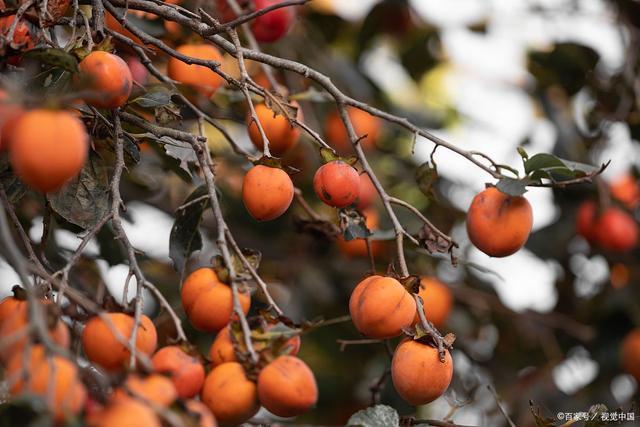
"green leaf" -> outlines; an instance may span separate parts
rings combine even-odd
[[[207,188],[204,184],[198,187],[188,196],[183,205],[190,204],[184,208],[178,210],[170,235],[170,241],[169,256],[173,260],[174,268],[182,276],[186,262],[192,253],[202,248],[202,238],[199,229],[203,214],[205,210],[209,205],[209,199],[207,198],[194,202],[194,201],[207,195]]]
[[[524,161],[528,160],[529,156],[525,149],[523,147],[519,147],[518,146],[517,151]]]
[[[597,173],[600,169],[594,166],[571,161],[562,159],[547,153],[539,153],[523,161],[525,171],[533,181],[539,181],[542,179],[552,179],[558,181],[582,177],[591,174]]]
[[[110,203],[109,192],[109,171],[113,167],[105,161],[103,156],[92,150],[88,159],[79,175],[67,184],[58,192],[47,195],[53,211],[67,221],[84,229],[90,229],[108,212]],[[105,151],[104,147],[96,146],[101,151]]]
[[[324,163],[328,163],[332,161],[339,160],[340,158],[337,154],[336,152],[329,148],[324,147],[320,149],[320,155]]]
[[[375,405],[375,406],[364,409],[357,412],[350,417],[347,423],[347,426],[352,427],[396,427],[400,425],[400,419],[399,415],[395,409],[386,405]]]
[[[521,180],[510,178],[502,178],[495,186],[502,192],[511,196],[521,196],[527,191],[526,187],[529,183],[528,180]]]
[[[131,103],[135,104],[143,108],[147,109],[156,108],[168,105],[171,101],[171,98],[173,94],[170,90],[164,87],[160,86],[155,86],[142,95],[132,100]]]
[[[25,57],[34,59],[52,66],[64,69],[73,73],[78,73],[78,61],[74,55],[61,49],[51,48],[39,48],[37,49],[33,49],[25,53]]]

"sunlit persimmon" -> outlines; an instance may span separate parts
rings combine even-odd
[[[261,404],[268,410],[274,414],[283,417],[291,417],[300,415],[308,411],[316,404],[318,397],[318,391],[314,375],[310,368],[300,359],[293,356],[283,355],[268,364],[260,373],[258,377],[258,393]]]
[[[88,321],[82,333],[82,342],[85,354],[90,361],[108,371],[118,371],[124,369],[129,363],[131,355],[125,344],[118,339],[114,331],[115,329],[128,345],[134,326],[134,317],[124,313],[106,313],[107,322],[97,315]],[[149,357],[155,351],[157,344],[157,333],[152,321],[146,316],[142,314],[140,324],[137,330],[136,339],[136,351]]]
[[[80,374],[75,364],[69,360],[57,355],[47,355],[43,346],[38,344],[31,347],[27,356],[21,352],[14,353],[7,365],[5,375],[9,385],[9,391],[12,396],[18,396],[24,394],[40,397],[44,401],[58,423],[79,413],[82,409],[87,396],[86,390],[81,381]]]
[[[292,202],[294,194],[294,187],[290,177],[284,170],[277,168],[261,165],[256,165],[250,169],[244,177],[242,191],[242,198],[245,206],[253,218],[260,221],[267,221],[277,218],[286,212]]]
[[[196,329],[208,332],[216,332],[222,329],[231,320],[233,312],[233,300],[232,289],[224,283],[220,282],[214,270],[210,268],[201,268],[191,273],[184,281],[181,290],[181,296],[183,307],[191,323]],[[239,302],[244,313],[248,312],[251,301],[250,294],[239,292]]]
[[[330,206],[341,208],[351,205],[358,200],[360,185],[360,178],[355,168],[348,164],[340,160],[335,160],[321,166],[316,172],[314,176],[313,183],[314,190],[316,194],[322,201]]]
[[[205,372],[201,362],[195,357],[187,353],[178,346],[167,346],[158,350],[151,359],[152,364],[155,371],[161,373],[169,374],[180,398],[192,398],[198,394],[204,381],[205,376]]]
[[[367,136],[359,141],[364,149],[373,149],[375,146],[381,131],[382,126],[380,119],[354,107],[347,107],[348,114],[357,137]],[[332,146],[342,153],[353,153],[352,144],[344,124],[340,116],[337,112],[333,112],[327,117],[324,129],[326,138]]]
[[[349,303],[349,308],[352,320],[356,328],[367,337],[380,339],[394,337],[400,335],[403,329],[412,326],[416,311],[416,304],[414,299],[400,283],[394,278],[375,275],[363,280],[356,286],[351,295]]]
[[[79,173],[83,166],[87,157],[89,146],[89,139],[84,125],[73,113],[66,111],[42,110],[32,110],[21,115],[13,127],[10,138],[10,159],[13,169],[23,182],[36,190],[47,193],[56,191]]]
[[[526,242],[530,234],[533,222],[532,208],[528,201],[522,196],[510,196],[494,187],[490,187],[476,195],[472,202],[467,214],[467,232],[472,243],[483,252],[492,257],[505,257],[518,251]]]
[[[210,68],[206,66],[194,64],[187,64],[172,55],[169,59],[167,67],[167,75],[172,79],[188,86],[195,88],[197,92],[204,96],[209,97],[226,81],[223,78]],[[208,44],[186,44],[175,49],[182,55],[212,62],[221,63],[223,58],[218,49],[212,45]]]
[[[291,124],[287,117],[281,114],[276,115],[274,111],[270,109],[264,104],[259,104],[255,106],[256,114],[268,140],[270,153],[275,156],[280,157],[297,144],[300,137],[300,130]],[[260,150],[263,150],[263,139],[256,123],[252,120],[249,114],[247,118],[249,136],[254,146]],[[298,114],[297,119],[301,121],[301,109],[298,108]]]
[[[216,366],[207,376],[201,394],[201,400],[211,411],[217,420],[222,424],[236,425],[248,420],[256,414],[260,406],[258,399],[257,387],[255,383],[248,379],[242,365],[236,362],[229,362]]]
[[[453,361],[448,350],[445,350],[445,361],[441,362],[439,356],[438,349],[429,345],[408,339],[401,342],[396,349],[392,361],[391,373],[394,386],[399,395],[410,404],[417,406],[431,402],[441,396],[447,389],[451,381],[453,373]]]

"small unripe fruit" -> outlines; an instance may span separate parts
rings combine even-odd
[[[348,206],[357,201],[360,190],[360,179],[356,170],[348,164],[339,160],[335,160],[321,166],[316,172],[313,182],[314,189],[317,195],[322,201],[330,206],[341,208]]]
[[[445,358],[444,363],[440,361],[437,348],[413,340],[404,340],[399,344],[394,353],[391,370],[393,384],[400,396],[409,403],[416,406],[431,402],[441,396],[447,389],[451,381],[453,373],[453,361],[448,350],[445,350]]]
[[[475,196],[467,214],[467,232],[472,243],[483,252],[492,257],[505,257],[518,251],[528,239],[533,223],[532,209],[529,203],[523,196],[511,196],[500,191],[494,187],[490,187]]]
[[[82,98],[89,104],[95,107],[112,109],[120,107],[126,103],[132,91],[133,85],[133,78],[130,69],[124,60],[117,56],[108,52],[102,51],[93,51],[79,63],[79,69],[82,76],[88,80],[88,86],[87,90],[92,92]]]
[[[250,169],[244,177],[242,191],[242,198],[245,206],[253,218],[260,221],[266,221],[275,219],[284,214],[289,207],[293,199],[294,193],[294,187],[290,177],[282,169],[270,167],[262,165],[257,165]]]
[[[352,292],[349,303],[349,308],[353,323],[358,330],[367,337],[380,339],[394,337],[400,335],[403,329],[412,325],[416,312],[416,304],[414,299],[396,279],[376,275],[367,278],[360,282]]]
[[[260,401],[265,408],[274,414],[283,417],[291,417],[300,415],[311,409],[317,403],[318,391],[314,375],[310,368],[301,360],[292,356],[280,356],[266,366],[260,373],[258,379],[258,393]]]

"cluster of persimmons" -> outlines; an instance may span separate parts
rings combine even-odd
[[[280,320],[263,318],[251,324],[250,341],[263,343],[257,360],[252,360],[238,316],[249,312],[252,298],[247,290],[239,289],[235,309],[232,287],[224,282],[216,269],[204,266],[188,275],[181,286],[182,307],[194,329],[216,336],[206,357],[187,344],[159,347],[154,321],[142,314],[137,325],[134,315],[123,312],[108,312],[87,320],[81,338],[84,357],[98,369],[125,378],[100,402],[89,397],[77,366],[62,355],[47,357],[43,344],[27,345],[27,332],[16,337],[14,333],[29,326],[30,310],[20,289],[0,303],[0,339],[12,339],[0,352],[13,397],[25,392],[45,396],[53,390],[53,399],[47,402],[57,421],[84,411],[89,425],[99,427],[121,426],[128,418],[146,426],[160,426],[159,414],[180,401],[188,414],[195,414],[201,427],[242,423],[255,415],[261,406],[280,417],[293,417],[309,411],[317,402],[318,390],[313,372],[297,355],[302,342],[297,330],[282,327]],[[376,340],[404,336],[394,351],[391,370],[393,384],[400,395],[413,406],[428,403],[444,394],[453,376],[453,360],[447,348],[442,355],[429,337],[414,339],[412,332],[420,330],[422,300],[426,321],[443,327],[454,303],[449,287],[433,278],[422,277],[418,288],[405,286],[403,278],[375,274],[362,280],[353,289],[348,306],[354,326],[363,335]],[[0,91],[0,150],[7,150],[13,171],[25,184],[44,194],[58,191],[81,172],[90,151],[90,135],[77,110],[33,108],[14,102],[8,92]],[[374,231],[380,224],[373,205],[384,191],[368,171],[356,169],[354,159],[341,156],[352,152],[352,143],[340,116],[334,112],[325,119],[324,136],[336,154],[315,171],[312,188],[320,201],[333,208],[355,208],[363,214],[366,227]],[[472,244],[493,258],[514,254],[526,243],[533,224],[532,207],[524,197],[508,195],[491,185],[474,197],[467,215],[467,231]],[[76,80],[82,102],[99,109],[111,110],[126,106],[132,91],[136,71],[114,53],[96,50],[80,58]],[[244,174],[241,198],[249,214],[258,221],[271,221],[285,214],[294,199],[294,185],[287,171],[272,162],[261,160]],[[594,202],[585,202],[578,214],[578,233],[606,250],[627,251],[637,245],[637,225],[626,211],[616,208],[599,209]],[[270,154],[281,158],[301,140],[300,130],[282,112],[278,113],[264,103],[255,104],[255,117],[247,115],[247,132],[255,148],[263,151],[266,137]],[[168,77],[209,99],[226,81],[211,69],[169,57],[166,68]],[[292,8],[284,7],[257,17],[250,24],[257,41],[267,43],[283,38],[296,18]],[[50,342],[61,348],[70,348],[70,333],[52,300],[42,297],[36,308],[46,320]],[[348,108],[348,115],[365,151],[374,148],[382,127],[379,119],[359,109]],[[630,334],[622,346],[623,366],[640,381],[640,330]],[[357,257],[380,253],[383,241],[338,238],[338,244],[345,255]],[[222,63],[224,55],[212,44],[192,42],[175,47],[180,55]],[[29,37],[27,26],[18,25],[12,42],[27,49],[38,42]],[[107,13],[106,26],[142,44],[141,40],[120,25],[118,20]],[[223,0],[217,4],[223,22],[237,17]],[[140,372],[128,372],[132,361],[140,362],[147,357],[151,364]],[[253,0],[252,6],[258,10],[273,5],[277,0]],[[0,31],[4,34],[12,23],[12,16],[0,18]],[[135,330],[135,356],[126,346]],[[302,112],[292,100],[298,121],[303,121]],[[172,22],[166,21],[167,31],[179,31]],[[242,8],[251,3],[247,0],[238,2]]]

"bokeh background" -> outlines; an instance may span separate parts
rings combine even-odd
[[[464,225],[465,213],[474,195],[492,181],[489,175],[454,153],[439,148],[435,154],[438,176],[432,187],[421,185],[415,170],[430,159],[434,145],[387,124],[370,156],[373,168],[391,193],[412,203],[459,242],[459,266],[406,245],[411,273],[438,277],[452,288],[456,303],[443,331],[456,333],[454,381],[447,395],[417,410],[417,417],[441,419],[448,416],[459,424],[498,426],[507,424],[496,403],[493,389],[518,426],[536,425],[530,406],[555,420],[555,413],[587,411],[595,403],[631,411],[631,403],[638,394],[636,381],[622,372],[618,361],[620,340],[640,321],[639,249],[619,255],[591,246],[575,232],[575,212],[582,201],[610,198],[612,185],[631,176],[635,183],[640,160],[640,123],[638,66],[640,3],[630,0],[607,1],[597,0],[411,0],[315,0],[305,7],[288,38],[267,48],[269,52],[303,62],[331,76],[336,85],[354,97],[407,118],[465,149],[482,151],[498,161],[523,170],[517,147],[524,147],[530,155],[547,151],[566,159],[597,165],[612,160],[598,185],[581,185],[564,189],[530,189],[526,194],[534,209],[534,231],[525,248],[508,258],[492,259],[469,245]],[[209,135],[220,179],[226,217],[240,244],[262,252],[261,274],[268,280],[286,313],[296,322],[347,315],[349,291],[370,269],[367,258],[349,256],[329,239],[296,231],[294,217],[305,217],[297,205],[283,218],[265,224],[252,221],[238,197],[244,168],[212,129]],[[357,331],[347,322],[314,330],[305,335],[300,356],[313,368],[320,385],[320,400],[317,409],[297,421],[328,425],[344,423],[352,413],[371,404],[370,388],[390,365],[384,345],[350,345],[342,349],[337,340],[359,339]],[[144,252],[144,270],[178,308],[180,277],[174,272],[168,253],[174,212],[193,187],[163,170],[163,161],[150,150],[127,176],[123,191],[128,205],[126,230],[134,246]],[[128,269],[117,252],[105,257],[104,235],[87,247],[82,271],[75,274],[76,285],[91,288],[102,284],[119,300]],[[304,141],[285,161],[302,170],[294,178],[309,204],[336,222],[336,213],[323,207],[312,192],[310,181],[320,161],[310,141]],[[296,75],[277,75],[299,97],[308,125],[321,131],[326,115],[335,108]],[[225,102],[222,94],[216,112],[240,144],[251,149],[240,103]],[[74,249],[80,241],[73,229],[58,224],[47,249],[54,259]],[[40,239],[43,223],[34,196],[21,200],[21,212],[35,242]],[[205,246],[190,262],[190,268],[206,264],[215,253],[213,219],[205,215],[202,227]],[[403,414],[414,413],[387,381],[380,398]],[[0,286],[3,297],[18,280],[14,271],[0,258]],[[394,254],[387,250],[376,257],[378,271],[385,271]],[[397,211],[408,230],[417,231],[419,225],[407,212]],[[204,352],[214,338],[188,331]],[[381,237],[389,230],[388,220],[378,205]],[[637,203],[624,203],[612,198],[638,220]],[[148,295],[145,310],[153,314],[157,307]]]

